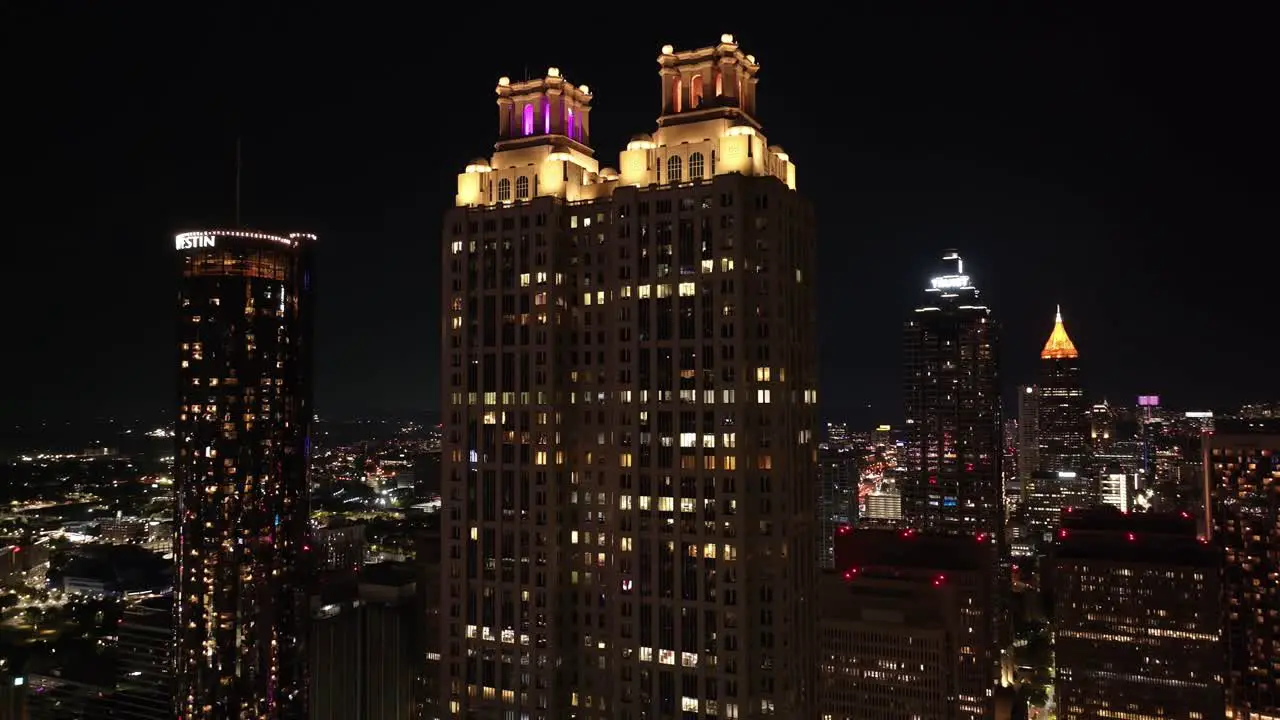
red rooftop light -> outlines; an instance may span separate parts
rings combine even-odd
[[[1127,532],[1127,537],[1128,541],[1135,541],[1136,537],[1134,533],[1130,532],[1128,534]]]

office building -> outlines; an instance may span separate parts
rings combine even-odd
[[[173,670],[174,646],[172,640],[173,597],[161,596],[139,600],[127,606],[117,630],[116,659],[117,677],[115,691],[109,702],[112,709],[111,717],[123,720],[170,720],[173,716],[174,675]]]
[[[1116,428],[1116,413],[1111,407],[1105,399],[1103,402],[1092,405],[1088,413],[1089,433],[1089,452],[1094,456],[1107,454],[1111,452],[1115,440]]]
[[[923,303],[905,324],[905,391],[908,440],[907,471],[901,483],[904,518],[915,527],[968,533],[983,532],[1002,534],[1004,513],[1001,462],[1003,449],[998,368],[998,332],[988,307],[980,302],[979,293],[964,270],[963,259],[953,250],[943,256],[944,271],[932,278]]]
[[[1017,457],[1017,475],[1022,484],[1024,501],[1026,496],[1025,490],[1029,487],[1026,483],[1032,472],[1039,470],[1039,389],[1035,386],[1019,386],[1017,394],[1017,429],[1018,433],[1016,441]]]
[[[177,658],[177,717],[183,720],[304,718],[306,714],[305,620],[311,404],[312,303],[311,234],[281,236],[240,229],[182,233],[175,240],[179,270],[178,386],[174,469],[177,497],[175,523]]]
[[[994,716],[994,694],[998,681],[998,646],[986,621],[995,610],[990,557],[995,538],[988,534],[976,536],[938,535],[913,531],[845,529],[836,536],[836,572],[824,575],[820,617],[821,717],[834,719],[899,720],[906,717],[986,719]]]
[[[330,583],[311,599],[311,720],[402,720],[415,716],[413,690],[423,659],[420,626],[426,618],[416,600],[418,590],[416,570],[406,564],[380,563],[367,566],[357,582],[352,576]]]
[[[1039,446],[1038,469],[1048,473],[1067,472],[1083,473],[1087,467],[1089,428],[1089,412],[1079,378],[1079,353],[1067,334],[1060,309],[1056,312],[1054,327],[1042,351],[1038,389],[1038,432]]]
[[[886,481],[879,487],[865,496],[865,512],[859,517],[859,525],[873,525],[894,526],[899,524],[903,521],[902,500],[901,493],[892,481]]]
[[[1280,420],[1219,421],[1214,433],[1203,435],[1204,519],[1210,540],[1223,552],[1224,639],[1227,657],[1226,685],[1229,717],[1239,720],[1271,720],[1280,716],[1280,603],[1280,590],[1275,579],[1280,572],[1280,485]]]
[[[1223,707],[1218,554],[1196,536],[1196,521],[1191,515],[1125,514],[1110,507],[1091,511],[1074,511],[1064,516],[1051,553],[1056,625],[1055,701],[1061,720],[1091,720],[1095,718],[1179,718],[1222,719]]]
[[[472,162],[458,180],[457,206],[445,218],[443,257],[443,465],[442,672],[443,706],[452,716],[631,720],[675,716],[809,717],[813,711],[817,468],[813,216],[797,191],[795,166],[780,147],[768,144],[757,116],[757,61],[726,34],[713,46],[683,52],[666,45],[658,58],[661,87],[658,129],[629,141],[617,169],[600,167],[591,145],[591,89],[569,83],[556,67],[529,81],[500,79],[496,87],[499,137],[493,157]]]
[[[816,543],[819,551],[818,563],[820,567],[828,568],[834,567],[833,539],[837,528],[856,520],[858,512],[858,479],[857,464],[854,455],[826,449],[820,449],[818,458],[819,486],[818,520],[819,532]]]

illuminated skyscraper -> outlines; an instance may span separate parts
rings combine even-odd
[[[967,274],[958,252],[950,251],[944,254],[945,271],[932,278],[924,303],[904,325],[905,392],[908,439],[908,468],[901,484],[903,517],[913,526],[951,531],[1000,533],[1003,523],[1001,461],[1003,450],[999,387],[997,327]]]
[[[916,309],[904,327],[905,398],[907,425],[907,469],[901,480],[903,521],[910,527],[934,532],[983,538],[980,551],[985,555],[984,580],[990,601],[980,672],[991,681],[998,677],[995,650],[1007,635],[1006,609],[1007,567],[1002,563],[1006,554],[1004,491],[1002,478],[1003,434],[999,380],[999,329],[971,279],[958,252],[953,250],[943,253],[944,270],[931,279],[923,305]]]
[[[1038,412],[1039,456],[1040,469],[1046,472],[1081,472],[1086,469],[1090,433],[1089,410],[1079,378],[1079,353],[1067,334],[1059,307],[1055,317],[1054,328],[1041,353]]]
[[[666,717],[812,718],[815,662],[816,353],[813,316],[814,236],[811,209],[795,189],[795,167],[780,147],[768,145],[756,116],[757,62],[727,34],[714,46],[683,52],[666,45],[660,54],[661,112],[656,133],[636,135],[620,157],[620,170],[599,167],[590,144],[590,90],[570,84],[555,67],[534,80],[497,82],[499,139],[493,158],[474,160],[459,177],[456,205],[443,223],[443,415],[442,706],[452,717],[631,720]]]
[[[311,416],[311,248],[315,236],[300,234],[282,236],[239,230],[182,233],[175,238],[180,278],[178,340],[179,377],[175,461],[177,500],[175,521],[177,674],[176,715],[181,720],[271,720],[307,717],[305,646],[309,431]]]

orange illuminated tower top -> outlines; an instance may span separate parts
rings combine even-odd
[[[1067,333],[1063,321],[1060,306],[1058,306],[1055,318],[1054,328],[1043,349],[1041,355],[1041,359],[1074,359],[1079,357],[1079,353]]]

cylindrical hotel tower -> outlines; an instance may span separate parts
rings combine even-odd
[[[176,513],[175,521],[176,716],[181,720],[280,720],[307,717],[305,628],[308,569],[308,491],[312,377],[311,252],[315,237],[304,233],[279,236],[241,229],[180,233],[175,240],[180,275],[178,339],[179,381],[175,447]]]

